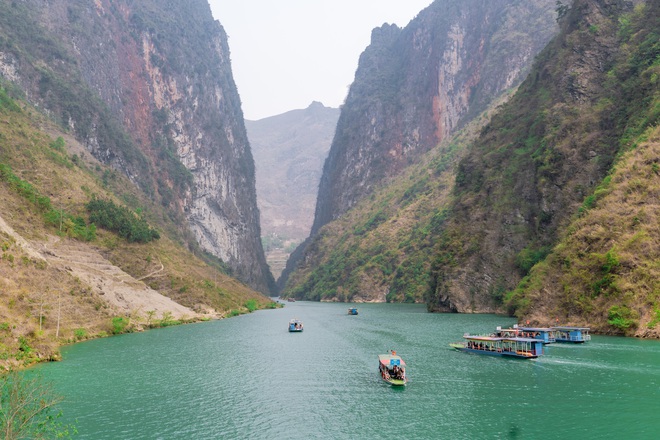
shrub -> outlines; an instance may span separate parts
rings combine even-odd
[[[88,334],[86,330],[83,328],[79,328],[74,330],[74,335],[75,339],[79,341],[87,338]]]
[[[625,305],[616,305],[611,307],[608,311],[608,323],[619,330],[624,331],[632,327],[637,327],[636,317],[637,319],[637,314]]]
[[[146,221],[142,217],[125,207],[116,205],[113,201],[94,198],[85,206],[90,214],[90,221],[105,229],[116,233],[131,242],[146,243],[160,238],[159,233],[148,225]]]
[[[256,300],[252,299],[250,300],[249,300],[245,303],[245,307],[247,308],[250,313],[258,309],[258,304]]]
[[[113,318],[112,319],[112,333],[116,335],[116,334],[120,334],[125,332],[126,329],[129,324],[129,319],[124,317],[115,317]]]

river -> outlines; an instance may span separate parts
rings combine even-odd
[[[263,311],[224,320],[173,327],[86,342],[63,348],[63,362],[41,365],[37,369],[65,400],[60,406],[64,423],[74,423],[80,432],[75,438],[96,440],[141,439],[545,439],[657,438],[660,428],[660,342],[613,337],[595,336],[586,345],[556,344],[546,345],[546,354],[535,360],[517,360],[455,352],[447,344],[460,340],[464,332],[486,333],[515,322],[510,318],[491,315],[429,314],[423,305],[395,304],[358,304],[359,316],[347,315],[348,304],[297,302],[287,303],[283,309]],[[408,386],[394,389],[379,378],[376,355],[395,349],[407,363]],[[301,318],[306,328],[302,333],[287,333],[288,319]]]

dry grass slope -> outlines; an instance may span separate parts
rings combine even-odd
[[[597,200],[592,208],[583,212],[569,227],[563,239],[544,263],[537,265],[523,284],[522,290],[526,290],[521,316],[539,323],[546,323],[548,317],[557,317],[560,321],[583,325],[592,325],[598,332],[660,338],[660,224],[660,127],[647,130],[647,140],[622,157],[608,178],[596,193]]]

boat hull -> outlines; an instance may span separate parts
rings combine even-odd
[[[458,344],[449,344],[454,348],[459,351],[470,353],[480,354],[481,355],[496,356],[508,358],[525,359],[533,359],[539,356],[527,353],[507,352],[502,352],[485,350],[473,349],[467,348]]]
[[[383,378],[383,382],[384,381],[392,386],[405,386],[407,382],[407,380],[393,379],[387,379]]]

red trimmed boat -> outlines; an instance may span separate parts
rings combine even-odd
[[[383,380],[393,386],[405,386],[407,382],[407,379],[405,371],[406,364],[401,357],[397,355],[395,351],[391,351],[391,353],[378,355],[379,361],[379,371]]]

